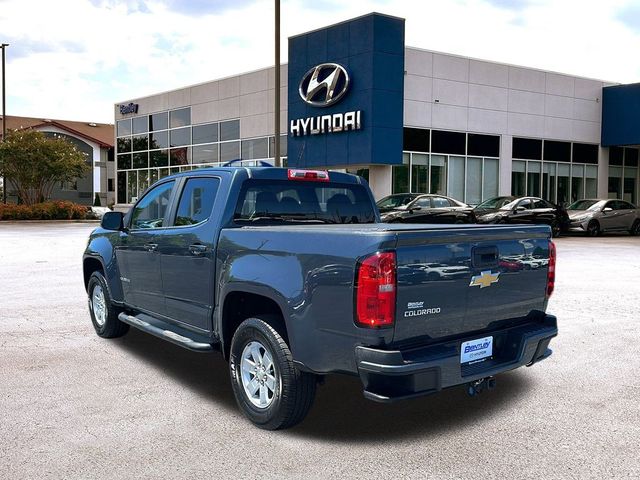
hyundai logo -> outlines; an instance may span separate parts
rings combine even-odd
[[[302,99],[307,103],[316,107],[327,107],[337,102],[344,96],[348,89],[350,82],[349,76],[345,68],[338,64],[334,63],[325,63],[316,66],[308,71],[303,77],[299,85],[299,93]]]

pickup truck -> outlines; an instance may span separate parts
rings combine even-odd
[[[338,373],[360,376],[366,398],[385,403],[432,393],[448,387],[465,384],[470,394],[494,387],[496,374],[541,361],[550,355],[549,342],[557,333],[556,317],[544,313],[555,282],[555,249],[548,226],[383,224],[366,180],[346,173],[278,168],[219,167],[198,169],[166,177],[151,186],[125,216],[118,212],[105,213],[100,227],[91,233],[83,258],[84,280],[92,323],[98,335],[107,339],[124,335],[131,326],[196,352],[220,351],[228,362],[233,393],[241,410],[258,428],[275,429],[291,427],[303,419],[311,407],[319,381],[327,374]],[[534,257],[541,267],[534,269],[513,267]]]

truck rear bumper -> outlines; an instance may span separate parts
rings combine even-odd
[[[530,366],[550,356],[552,352],[548,347],[550,340],[558,334],[556,317],[545,314],[542,320],[462,338],[405,350],[387,350],[358,346],[355,352],[358,372],[363,383],[365,397],[374,401],[387,402],[429,394],[451,386],[464,384],[526,365]],[[485,336],[493,336],[494,345],[493,356],[483,361],[472,364],[461,364],[460,357],[461,344],[466,341]]]

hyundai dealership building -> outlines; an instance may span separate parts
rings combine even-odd
[[[640,85],[616,85],[597,80],[474,59],[404,46],[404,20],[376,13],[289,38],[288,65],[282,65],[280,86],[275,86],[273,67],[115,104],[118,205],[132,204],[151,183],[166,175],[195,168],[228,164],[274,164],[274,88],[280,88],[281,164],[292,167],[345,170],[363,175],[369,182],[376,198],[399,192],[427,192],[444,194],[473,205],[495,195],[538,195],[559,204],[582,198],[622,198],[637,204],[640,125],[635,115],[640,111]]]

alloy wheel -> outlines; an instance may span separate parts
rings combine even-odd
[[[244,348],[241,357],[241,363],[240,367],[242,384],[246,397],[255,407],[263,409],[268,408],[273,402],[278,385],[277,374],[271,353],[267,349],[263,344],[257,341],[251,341]]]

